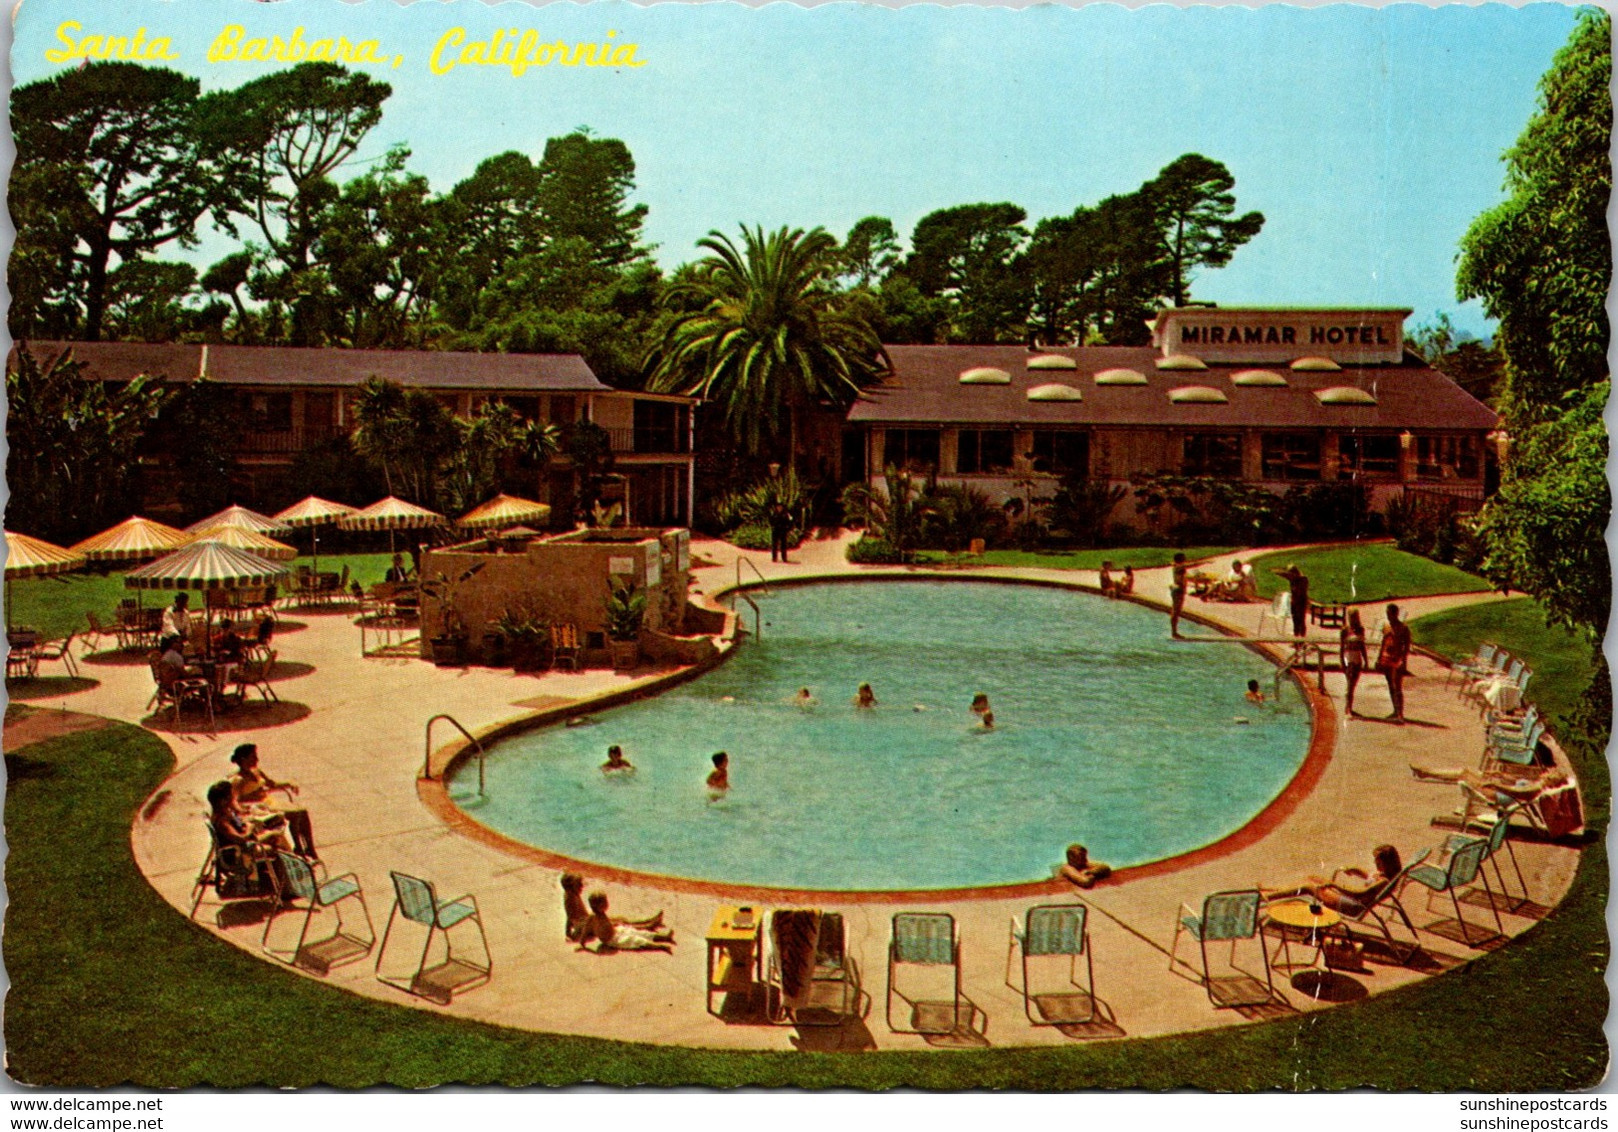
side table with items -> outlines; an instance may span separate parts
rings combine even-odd
[[[715,1017],[723,1016],[730,995],[743,995],[749,1002],[756,986],[762,981],[760,931],[762,918],[758,908],[747,906],[721,906],[716,912],[707,933],[707,958],[706,1009]],[[719,994],[719,1005],[715,1006],[715,994]]]

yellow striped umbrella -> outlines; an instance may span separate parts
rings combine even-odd
[[[290,561],[298,555],[295,547],[278,541],[262,533],[229,523],[204,528],[193,535],[192,542],[212,540],[233,548],[247,551],[268,559],[280,561]]]
[[[134,516],[109,529],[82,541],[71,548],[73,552],[81,554],[91,561],[137,560],[155,558],[178,548],[186,543],[189,537],[184,531],[138,516]]]
[[[224,589],[271,584],[288,574],[288,567],[212,539],[204,539],[192,543],[160,559],[125,574],[125,585],[130,588],[151,589]]]
[[[4,531],[7,550],[7,557],[4,571],[6,578],[22,577],[69,572],[83,567],[87,561],[83,555],[30,536]]]
[[[220,512],[192,524],[185,529],[187,533],[196,534],[211,528],[226,525],[231,525],[262,534],[274,535],[288,533],[289,527],[285,523],[238,505],[232,505]]]
[[[390,496],[339,520],[339,526],[348,530],[389,530],[416,529],[438,526],[444,522],[444,516],[430,510],[394,497]]]
[[[355,513],[357,509],[348,505],[325,500],[315,496],[311,496],[279,512],[273,517],[275,521],[289,527],[315,526],[335,522]]]
[[[497,527],[529,523],[547,523],[551,512],[551,506],[504,494],[500,494],[469,512],[458,521],[461,526],[470,528]]]

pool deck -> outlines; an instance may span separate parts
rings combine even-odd
[[[663,910],[679,941],[674,953],[583,954],[564,941],[557,865],[451,828],[418,787],[427,718],[446,712],[475,732],[668,676],[672,672],[515,674],[508,670],[436,668],[420,660],[363,658],[350,613],[291,610],[279,635],[281,703],[221,715],[215,735],[188,714],[183,731],[147,717],[150,677],[145,665],[103,653],[81,665],[96,687],[27,703],[147,725],[174,749],[177,769],[143,808],[131,831],[135,859],[156,890],[184,916],[207,845],[205,791],[232,770],[227,757],[239,742],[256,742],[268,774],[298,782],[331,874],[358,874],[380,939],[392,902],[390,869],[431,878],[442,898],[474,893],[486,925],[494,969],[491,982],[438,1007],[378,983],[368,961],[337,968],[324,980],[356,994],[504,1026],[652,1043],[734,1049],[926,1049],[930,1039],[890,1031],[883,1014],[890,916],[900,910],[953,912],[963,940],[964,991],[989,1019],[986,1033],[930,1040],[935,1047],[1043,1045],[1209,1029],[1332,1007],[1292,989],[1278,973],[1275,1004],[1251,1010],[1215,1010],[1197,981],[1170,973],[1167,956],[1178,907],[1221,889],[1281,885],[1349,863],[1369,864],[1371,846],[1389,841],[1408,857],[1445,839],[1430,819],[1457,806],[1458,787],[1414,781],[1407,765],[1476,766],[1483,734],[1476,713],[1445,687],[1443,666],[1414,657],[1404,727],[1381,721],[1390,707],[1381,677],[1362,679],[1358,707],[1373,718],[1342,717],[1342,677],[1327,675],[1333,741],[1313,761],[1319,779],[1275,808],[1248,834],[1159,868],[1137,869],[1083,894],[1052,881],[1047,895],[899,901],[822,897],[818,906],[843,911],[873,1007],[865,1022],[818,1029],[721,1020],[705,1011],[705,933],[722,896],[699,885],[596,874],[618,915]],[[1090,906],[1096,989],[1110,1022],[1037,1028],[1024,1017],[1021,993],[1004,985],[1009,921],[1035,902],[1067,902],[1077,895]],[[907,569],[850,566],[843,557],[846,538],[806,543],[787,565],[707,539],[693,542],[694,586],[708,596],[735,585],[739,555],[772,580],[857,575],[915,576]],[[1418,969],[1371,962],[1337,982],[1347,998],[1378,994],[1452,968],[1483,953],[1424,930]],[[1540,914],[1564,896],[1579,859],[1576,849],[1518,840],[1513,844]],[[949,570],[949,575],[1095,585],[1094,572],[980,567]],[[1188,612],[1252,637],[1265,606],[1206,604],[1192,598]],[[257,956],[263,921],[219,928],[211,896],[197,916],[201,927]],[[1470,593],[1400,602],[1414,616],[1495,597]],[[1136,572],[1139,597],[1167,603],[1167,568]],[[1429,914],[1414,885],[1406,901],[1419,925],[1451,914],[1447,897]],[[1509,936],[1532,927],[1534,919],[1502,913]],[[453,730],[441,726],[432,740],[441,753]],[[1472,905],[1468,917],[1493,925],[1486,908]],[[1215,635],[1212,629],[1186,623],[1185,633]],[[287,978],[315,977],[287,966]],[[1222,573],[1228,557],[1204,567]]]

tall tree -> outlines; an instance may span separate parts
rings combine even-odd
[[[43,269],[52,286],[43,294],[20,291],[27,305],[13,312],[13,327],[24,330],[49,318],[47,308],[83,311],[74,333],[92,341],[102,336],[110,274],[119,261],[132,261],[173,240],[194,247],[196,222],[211,203],[223,205],[222,196],[234,183],[198,145],[195,125],[199,81],[170,70],[120,62],[91,63],[18,88],[12,95],[12,124],[18,154],[10,188],[19,230],[13,272]]]
[[[850,279],[854,286],[869,288],[876,286],[901,260],[900,246],[897,232],[891,220],[878,216],[869,216],[856,222],[843,242],[840,253],[843,277]]]
[[[567,135],[549,139],[537,168],[536,202],[545,236],[551,240],[580,239],[588,246],[592,258],[605,267],[622,268],[647,254],[639,242],[648,207],[644,204],[629,205],[628,198],[635,186],[635,163],[627,146],[619,139],[597,138],[582,128]]]
[[[197,271],[191,264],[144,259],[124,261],[109,274],[104,325],[110,336],[118,339],[153,342],[176,341],[193,325],[198,312],[184,305],[196,293]]]
[[[1222,267],[1229,263],[1236,249],[1256,236],[1264,224],[1264,215],[1256,211],[1235,216],[1234,178],[1224,164],[1192,152],[1175,159],[1142,188],[1153,200],[1158,213],[1167,264],[1169,296],[1177,307],[1189,300],[1189,287],[1194,271],[1200,267]]]
[[[716,402],[730,431],[751,453],[784,437],[789,464],[796,458],[795,412],[815,403],[844,409],[860,391],[891,371],[890,361],[869,322],[829,285],[837,270],[836,240],[823,230],[780,229],[771,233],[743,226],[741,249],[717,231],[698,242],[710,254],[670,289],[668,301],[689,311],[672,324],[649,360],[649,390],[699,395]]]
[[[962,205],[936,211],[919,220],[911,238],[912,250],[902,269],[925,296],[949,298],[953,308],[951,340],[983,344],[1022,338],[1027,310],[1027,287],[1016,260],[1029,236],[1023,225],[1027,213],[1018,205],[1003,202]]]
[[[76,541],[125,516],[132,497],[137,451],[148,424],[173,395],[160,378],[138,377],[118,388],[83,376],[83,367],[68,350],[41,360],[21,341],[6,376],[8,408],[6,431],[8,446],[6,470],[10,494],[6,508],[6,528],[65,543]]]

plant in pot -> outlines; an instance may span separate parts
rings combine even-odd
[[[545,649],[548,642],[549,625],[545,619],[527,610],[505,609],[495,626],[506,643],[509,659],[515,670],[522,671],[537,670],[543,666]]]
[[[638,665],[640,657],[639,636],[646,610],[647,594],[632,581],[616,583],[609,580],[609,594],[605,604],[605,629],[615,671],[629,671]]]

